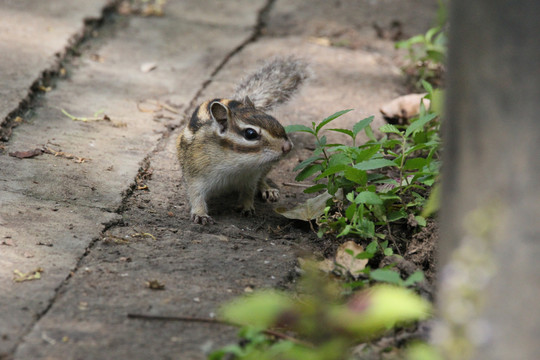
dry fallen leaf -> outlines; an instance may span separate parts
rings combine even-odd
[[[19,282],[35,280],[39,280],[41,277],[41,273],[45,271],[40,267],[28,273],[23,273],[20,271],[16,269],[13,271],[14,275],[13,281],[15,282]]]
[[[404,120],[407,120],[418,115],[420,112],[420,106],[421,100],[427,110],[430,105],[430,100],[423,97],[427,94],[425,93],[421,94],[410,94],[399,97],[387,103],[381,107],[380,111],[385,118],[402,120],[401,121],[402,124]]]
[[[153,62],[146,62],[148,63],[143,63],[140,67],[141,72],[146,73],[147,73],[153,70],[157,67],[157,63]]]
[[[0,240],[0,245],[13,246],[14,246],[14,244],[12,238],[7,236],[2,240]],[[2,225],[1,221],[0,220],[0,225]]]
[[[299,205],[292,209],[287,210],[287,209],[280,207],[275,209],[276,212],[285,217],[290,219],[294,219],[308,221],[315,219],[323,214],[326,206],[327,201],[333,197],[327,191],[313,198],[309,199],[304,203]],[[340,188],[334,197],[340,197],[343,195]]]
[[[356,277],[360,271],[364,270],[366,265],[367,265],[368,259],[357,259],[356,256],[364,251],[364,248],[353,241],[347,241],[338,247],[336,254],[335,262],[340,265],[343,269],[347,271],[352,275]]]
[[[91,54],[90,57],[91,60],[99,63],[103,63],[105,62],[105,58],[102,56],[98,54]]]
[[[322,271],[326,273],[332,273],[334,270],[336,266],[335,267],[335,263],[332,259],[328,259],[328,258],[321,261],[316,262],[317,268]]]
[[[354,278],[358,277],[360,271],[364,270],[368,262],[368,259],[357,259],[356,256],[364,251],[364,248],[353,241],[347,241],[338,248],[336,254],[335,259],[326,258],[326,259],[319,261],[311,261],[300,258],[297,258],[301,268],[305,268],[307,263],[311,263],[319,270],[325,273],[350,273]]]
[[[307,40],[310,42],[321,46],[331,46],[331,44],[332,44],[330,39],[326,37],[311,37]]]
[[[32,158],[43,154],[43,150],[37,148],[33,150],[23,151],[19,151],[11,152],[10,151],[9,156],[15,157],[21,159]]]
[[[151,239],[156,240],[156,237],[153,235],[149,233],[140,232],[130,235],[133,237],[139,237],[143,238],[148,237],[153,238]]]
[[[149,289],[154,290],[164,290],[165,288],[165,284],[162,283],[155,279],[154,280],[150,280],[146,282],[146,285]]]

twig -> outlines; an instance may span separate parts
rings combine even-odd
[[[386,225],[387,225],[388,234],[394,246],[394,247],[397,251],[400,256],[402,256],[401,252],[398,246],[397,245],[395,238],[392,233],[391,228],[389,223],[387,221]]]
[[[178,321],[193,322],[206,323],[230,326],[239,327],[243,325],[217,319],[205,318],[194,317],[186,316],[170,316],[150,315],[144,314],[128,313],[127,317],[131,319],[156,320],[157,321]],[[290,341],[303,346],[310,347],[314,347],[314,345],[308,342],[298,339],[277,331],[268,329],[262,331],[264,334],[276,337],[282,339]]]
[[[84,122],[99,121],[110,121],[110,118],[106,115],[99,117],[90,117],[92,118],[84,117],[78,117],[74,116],[69,113],[64,109],[60,109],[62,113],[71,119],[71,120]]]
[[[282,185],[285,186],[298,187],[307,188],[313,185],[297,183],[283,182]]]

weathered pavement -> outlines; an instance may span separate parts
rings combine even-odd
[[[345,108],[357,109],[340,120],[344,127],[377,112],[381,104],[404,92],[391,40],[378,38],[372,24],[388,27],[392,20],[400,21],[407,36],[423,31],[430,25],[434,9],[432,1],[329,2],[244,0],[217,4],[213,1],[169,1],[162,17],[120,16],[107,1],[77,1],[59,0],[44,2],[0,0],[0,120],[4,142],[0,142],[0,358],[33,359],[169,358],[180,359],[204,359],[204,351],[233,341],[236,330],[215,325],[186,322],[151,322],[126,318],[128,313],[210,317],[220,303],[251,288],[285,286],[294,268],[297,246],[306,247],[309,235],[274,214],[271,206],[257,202],[257,216],[252,219],[239,218],[223,201],[211,205],[218,225],[204,228],[190,224],[174,151],[176,129],[198,100],[228,95],[246,69],[252,69],[269,56],[295,54],[310,60],[316,76],[292,102],[274,114],[285,124],[310,123]],[[308,152],[302,150],[304,139],[297,138],[297,151],[270,176],[280,185],[293,179],[292,167]],[[282,186],[283,205],[293,205],[303,197],[298,188]],[[40,280],[15,282],[15,270],[26,273],[42,268]],[[77,121],[61,113],[61,108],[76,117],[92,117],[101,110],[111,121]],[[37,149],[53,151],[23,160],[8,154]],[[144,283],[155,278],[166,285],[163,291],[149,290]],[[146,73],[140,70],[144,63],[155,63],[156,68]],[[321,39],[332,39],[346,46],[327,46]]]

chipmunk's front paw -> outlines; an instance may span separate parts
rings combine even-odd
[[[191,221],[197,224],[205,225],[208,224],[215,224],[215,222],[209,215],[203,214],[205,215],[200,215],[192,213],[191,216]]]
[[[261,195],[263,200],[269,202],[275,202],[279,200],[280,194],[279,189],[269,187],[265,189],[261,189]]]

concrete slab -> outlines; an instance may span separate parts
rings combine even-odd
[[[56,296],[56,291],[74,269],[91,241],[99,236],[104,224],[119,219],[120,215],[89,208],[59,204],[51,201],[38,200],[11,192],[0,191],[1,204],[0,209],[0,241],[5,245],[0,245],[0,301],[2,308],[0,326],[1,341],[0,346],[0,354],[14,347],[50,305],[51,300]],[[14,271],[29,273],[39,268],[43,270],[41,280],[14,282],[18,278]]]
[[[2,225],[1,239],[9,239],[6,252],[2,252],[1,300],[3,308],[0,332],[0,357],[12,353],[15,345],[49,309],[63,283],[84,254],[85,250],[105,228],[103,224],[119,217],[115,212],[121,207],[124,192],[130,188],[144,160],[153,150],[167,127],[177,125],[191,100],[222,61],[252,35],[258,11],[264,3],[247,1],[239,6],[251,15],[230,24],[231,18],[218,16],[208,21],[190,21],[184,4],[171,4],[162,18],[134,18],[119,21],[121,30],[104,28],[98,39],[85,45],[80,57],[68,66],[68,78],[58,81],[54,89],[41,97],[33,113],[19,125],[0,155],[0,202]],[[18,159],[7,154],[45,147],[86,159],[81,163],[63,156],[44,154],[32,159]],[[17,283],[12,281],[14,267],[27,272],[39,264],[45,264],[43,276],[39,281]],[[91,117],[101,109],[112,121],[78,122],[61,113],[61,108],[77,117]],[[36,343],[29,340],[21,351],[33,353],[29,358],[40,357],[32,345]],[[36,326],[28,339],[48,339]],[[141,71],[141,64],[154,61],[157,67],[149,72]],[[54,243],[53,250],[36,244],[64,238]],[[1,108],[17,107],[18,103],[12,99]],[[15,89],[21,84],[8,82],[7,87]],[[69,226],[78,227],[85,235],[73,230]],[[78,238],[74,241],[69,241],[74,234]],[[23,256],[32,253],[30,260]]]
[[[30,0],[13,1],[9,0],[1,0],[0,5],[0,67],[0,76],[1,82],[0,91],[0,125],[5,120],[6,116],[16,109],[21,102],[27,97],[31,86],[40,76],[43,71],[57,68],[58,60],[72,41],[82,35],[85,19],[97,19],[101,17],[102,10],[109,1],[105,0],[83,0],[75,2],[68,0],[37,2]]]
[[[336,37],[343,36],[341,40],[349,40],[341,43],[342,47],[352,45],[356,48],[378,46],[385,42],[388,43],[388,39],[379,39],[377,35],[376,26],[386,29],[390,28],[392,22],[398,23],[404,37],[408,37],[424,32],[435,24],[435,16],[438,6],[437,1],[415,0],[400,1],[396,0],[383,0],[331,1],[315,0],[308,2],[301,0],[277,0],[273,10],[270,14],[268,25],[265,34],[272,36],[288,36],[295,35],[321,37]]]

